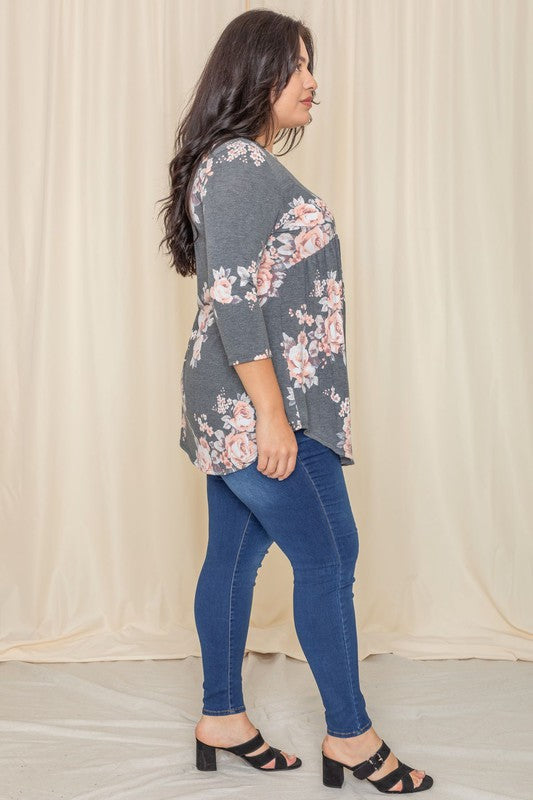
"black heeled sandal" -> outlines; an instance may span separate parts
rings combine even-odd
[[[337,788],[341,788],[344,780],[344,768],[351,770],[356,778],[366,779],[381,792],[394,794],[411,793],[427,790],[433,785],[433,779],[430,775],[425,774],[419,786],[416,788],[410,773],[414,768],[398,760],[398,766],[379,780],[371,780],[367,777],[381,767],[391,751],[387,744],[382,740],[381,746],[370,758],[354,766],[350,766],[326,756],[322,750],[323,762],[323,782],[325,786]],[[402,786],[400,791],[389,791],[401,778]]]
[[[269,745],[267,749],[253,756],[245,755],[248,751],[252,752],[260,747],[265,741],[258,729],[256,734],[249,740],[238,745],[227,747],[217,747],[233,753],[244,759],[255,768],[265,772],[296,769],[302,765],[301,759],[297,756],[295,762],[289,765],[280,749]],[[201,741],[196,736],[196,765],[199,770],[206,771],[216,770],[216,746],[209,745]],[[263,765],[275,759],[275,765],[270,768],[264,768]]]

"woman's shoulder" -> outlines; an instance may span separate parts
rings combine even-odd
[[[224,162],[231,163],[235,162],[242,163],[249,163],[257,166],[268,162],[268,158],[271,154],[254,140],[250,138],[242,136],[236,136],[214,144],[209,151],[209,155],[220,162]]]
[[[226,216],[229,207],[236,209],[250,222],[255,214],[270,216],[279,210],[280,202],[280,183],[269,159],[275,161],[275,157],[253,140],[246,137],[238,136],[214,144],[200,162],[193,183],[191,198],[191,212],[196,223],[200,222],[196,207],[201,204],[204,209],[204,216],[214,209],[218,213],[218,208],[223,208]]]
[[[258,190],[265,192],[265,198],[269,194],[277,195],[279,190],[278,178],[271,162],[275,157],[253,140],[242,136],[233,138],[214,144],[204,158],[200,166],[200,172],[203,184],[204,192],[224,193],[230,188],[239,187],[239,191],[246,195]]]
[[[276,160],[274,156],[252,139],[240,136],[232,138],[216,144],[210,149],[206,162],[212,181],[212,187],[216,185],[223,188],[226,182],[236,183],[241,185],[246,184],[257,187],[259,185],[270,184],[273,190],[277,188],[278,183],[275,171],[271,162]]]

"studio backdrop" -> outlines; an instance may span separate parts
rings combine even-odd
[[[1,316],[0,659],[46,662],[200,656],[192,601],[207,542],[206,479],[180,448],[180,369],[196,309],[196,279],[179,277],[159,244],[163,234],[160,200],[166,196],[176,127],[212,46],[226,24],[243,10],[263,6],[302,18],[316,38],[317,105],[299,147],[281,160],[332,208],[341,242],[347,306],[346,334],[355,465],[343,468],[361,541],[354,586],[360,658],[387,651],[411,658],[533,659],[533,352],[533,256],[533,6],[525,0],[308,0],[264,3],[222,0],[0,0]],[[287,557],[274,544],[257,577],[247,649],[303,657],[292,618],[292,571]]]

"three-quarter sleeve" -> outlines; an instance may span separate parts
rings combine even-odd
[[[257,294],[257,276],[262,254],[276,221],[280,199],[276,179],[266,154],[259,147],[252,144],[235,154],[223,148],[219,157],[215,153],[203,192],[202,209],[205,238],[207,269],[207,281],[217,327],[230,365],[272,357],[265,319]]]

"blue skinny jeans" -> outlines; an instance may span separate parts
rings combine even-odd
[[[353,587],[355,566],[359,548],[357,527],[352,513],[339,455],[330,448],[304,434],[302,429],[295,431],[298,447],[296,467],[288,478],[281,481],[264,475],[257,469],[257,459],[246,467],[226,475],[207,475],[208,523],[208,543],[205,559],[198,579],[194,601],[195,621],[201,645],[204,680],[202,715],[228,715],[245,711],[241,671],[257,572],[272,542],[276,543],[289,559],[293,572],[293,610],[296,633],[318,687],[324,707],[327,733],[338,738],[360,735],[372,725],[359,684],[358,653]]]

